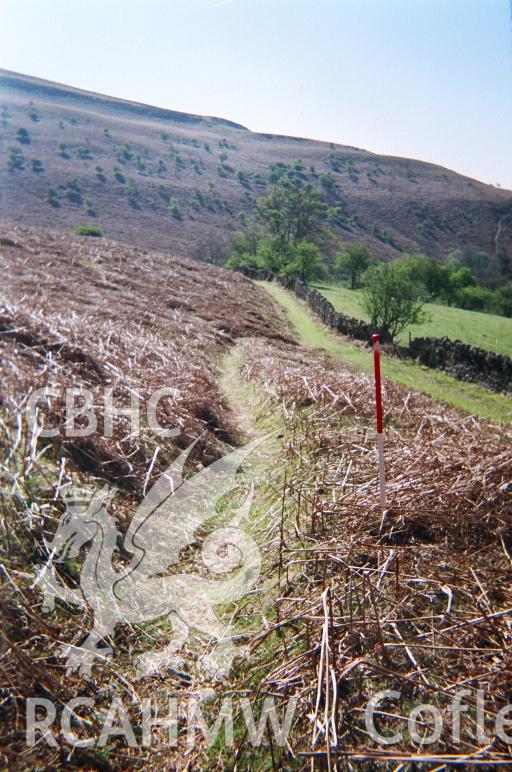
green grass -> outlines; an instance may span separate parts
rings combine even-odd
[[[81,225],[74,228],[75,235],[101,238],[103,235],[103,231],[99,226],[95,225]]]
[[[435,304],[427,304],[426,309],[431,319],[420,325],[413,325],[397,341],[407,346],[409,331],[412,337],[446,337],[464,342],[477,347],[495,352],[512,356],[512,319],[496,315],[476,312]],[[332,304],[336,310],[350,316],[368,321],[367,316],[359,304],[360,290],[353,291],[342,285],[327,285],[318,284],[312,286],[322,293]]]
[[[497,421],[512,422],[512,401],[501,394],[490,392],[475,385],[459,381],[445,374],[408,361],[403,361],[396,357],[382,356],[382,370],[384,376],[412,390],[420,391],[440,401],[482,417]],[[258,282],[286,311],[300,342],[313,348],[321,350],[347,363],[356,369],[365,373],[372,373],[373,361],[370,350],[347,343],[315,318],[306,306],[278,285],[265,282]]]

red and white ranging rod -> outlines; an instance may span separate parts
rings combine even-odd
[[[379,474],[380,500],[380,505],[383,511],[386,509],[385,469],[384,458],[383,418],[382,407],[382,397],[381,380],[380,363],[379,334],[375,332],[372,336],[374,360],[375,382],[376,418],[377,428],[377,446]]]

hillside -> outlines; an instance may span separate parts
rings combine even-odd
[[[289,341],[286,322],[265,293],[247,279],[212,266],[201,266],[189,259],[155,253],[105,240],[99,241],[22,226],[0,227],[0,268],[3,276],[0,297],[0,351],[2,362],[1,409],[19,405],[37,388],[53,387],[59,394],[38,406],[48,414],[47,421],[59,430],[55,441],[73,460],[79,470],[102,474],[128,490],[137,490],[148,471],[148,462],[158,445],[159,456],[151,471],[155,474],[165,467],[168,456],[203,434],[198,449],[206,459],[217,456],[226,442],[234,443],[239,435],[216,383],[218,358],[237,338],[257,335]],[[131,437],[127,416],[114,419],[112,437],[104,436],[105,398],[111,388],[115,408],[127,407],[136,395],[142,416],[146,416],[149,397],[161,387],[175,391],[158,402],[157,419],[161,426],[173,430],[176,436],[163,440],[147,429],[147,420],[141,421],[144,438]],[[90,436],[69,439],[65,420],[70,417],[64,390],[71,387],[91,391],[99,429]]]
[[[483,747],[475,738],[475,688],[485,686],[487,727],[508,704],[510,692],[511,524],[510,491],[512,468],[510,428],[449,407],[385,379],[384,392],[389,509],[382,513],[378,502],[373,427],[373,379],[347,366],[326,330],[310,319],[307,339],[291,314],[287,317],[264,289],[241,276],[178,256],[21,225],[0,226],[0,347],[1,360],[0,425],[2,537],[0,541],[2,684],[0,755],[9,769],[185,770],[266,769],[313,769],[332,755],[388,770],[405,760],[420,764],[425,751],[405,734],[399,744],[385,748],[365,731],[364,707],[377,691],[393,688],[404,694],[384,716],[384,732],[398,731],[411,706],[436,699],[447,729],[429,748],[429,764],[510,763],[509,744],[499,737]],[[91,604],[107,596],[109,608],[125,601],[105,581],[122,570],[134,548],[126,539],[142,498],[171,461],[195,438],[200,438],[186,466],[186,482],[232,446],[264,438],[236,479],[244,491],[216,502],[215,519],[195,522],[194,538],[158,577],[158,598],[169,599],[174,579],[211,577],[217,594],[219,564],[207,563],[204,548],[215,534],[219,561],[232,555],[229,526],[245,509],[237,504],[255,494],[242,530],[261,552],[261,574],[240,602],[226,604],[224,595],[171,596],[190,634],[170,660],[161,655],[175,641],[173,615],[119,619],[95,652],[91,678],[77,667],[88,660],[87,638],[98,615]],[[59,717],[77,696],[88,699],[74,706],[75,743],[54,723],[55,746],[39,734],[32,744],[26,738],[27,697],[52,698]],[[247,696],[256,716],[271,695],[280,719],[293,699],[296,713],[285,745],[252,742],[240,695]],[[202,665],[221,640],[207,625],[212,606],[239,650],[227,680],[206,678]],[[207,725],[211,727],[227,692],[234,698],[233,741],[221,735],[212,746],[203,730],[189,736],[189,712],[203,696]],[[91,391],[99,425],[89,437],[72,436],[63,388]],[[149,744],[143,739],[143,705],[148,699],[163,717],[171,697],[179,702],[175,742],[166,720],[154,725]],[[55,389],[37,404],[58,435],[48,441],[25,418],[27,401],[35,388]],[[106,429],[104,405],[110,388],[118,409],[139,397],[140,432],[123,416],[116,416],[111,437]],[[450,738],[451,703],[436,696],[468,683],[460,741]],[[158,401],[159,426],[178,430],[170,439],[157,435],[146,420],[149,395],[164,386],[176,390]],[[114,726],[102,742],[107,713],[120,700],[134,734],[134,744]],[[112,486],[106,508],[77,513],[72,506],[106,483]],[[171,557],[176,547],[173,494],[161,545]],[[49,602],[54,573],[70,592]],[[83,581],[89,559],[97,569],[97,592]],[[185,500],[194,520],[206,490]],[[76,609],[79,590],[92,613]],[[140,672],[139,663],[158,663]]]
[[[438,166],[411,159],[382,156],[361,149],[292,137],[253,133],[238,124],[222,119],[190,115],[120,100],[2,70],[0,74],[1,148],[0,170],[2,219],[32,225],[69,229],[88,222],[99,224],[108,237],[147,248],[162,249],[198,259],[212,259],[222,253],[259,195],[265,193],[286,167],[294,167],[296,175],[321,188],[331,209],[331,227],[341,241],[365,241],[373,251],[388,258],[404,250],[418,249],[442,258],[449,250],[465,245],[512,254],[512,192],[491,187]]]

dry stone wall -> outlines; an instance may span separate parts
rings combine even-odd
[[[396,350],[399,356],[412,359],[427,367],[441,370],[460,380],[482,384],[493,390],[512,394],[512,358],[471,346],[460,341],[454,341],[445,337],[441,339],[433,338],[414,338],[408,347],[397,346]],[[372,332],[371,326],[359,320],[336,311],[332,304],[319,292],[296,277],[275,276],[271,270],[244,269],[243,273],[254,280],[275,281],[306,302],[315,314],[328,326],[337,332],[355,339],[365,341],[370,345]]]

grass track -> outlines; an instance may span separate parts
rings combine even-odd
[[[431,396],[440,401],[482,417],[497,421],[512,422],[512,400],[501,394],[490,392],[473,384],[462,382],[439,371],[432,370],[420,365],[393,357],[383,356],[382,369],[384,376],[410,389],[420,391]],[[332,332],[319,320],[315,319],[307,307],[288,292],[276,284],[265,282],[258,282],[286,311],[300,342],[313,348],[321,350],[345,362],[360,371],[367,373],[372,372],[372,356],[369,350],[347,343],[344,339]]]
[[[430,316],[429,320],[420,325],[412,325],[410,329],[411,337],[448,337],[487,350],[512,356],[512,318],[460,309],[437,304],[427,304],[426,309]],[[332,285],[314,284],[313,286],[333,305],[336,310],[349,316],[368,321],[367,316],[357,301],[361,293],[340,285]],[[408,344],[408,330],[397,340],[404,345]]]

